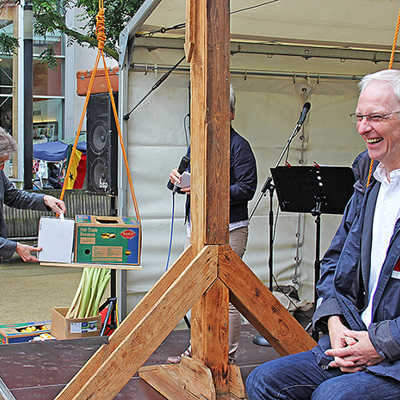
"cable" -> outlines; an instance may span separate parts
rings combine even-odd
[[[175,199],[175,192],[172,192],[172,205],[171,220],[171,224],[170,237],[168,255],[166,264],[165,269],[165,271],[167,271],[169,267],[169,263],[171,254],[172,244],[173,235],[174,219]],[[184,320],[189,330],[190,328],[191,330],[191,325],[189,320],[185,313]]]
[[[182,29],[186,27],[186,23],[181,23],[167,28],[165,27],[160,27],[162,28],[143,34],[137,33],[136,32],[135,37],[150,37],[157,33],[163,33],[163,34],[171,30]],[[230,16],[231,15],[241,12],[253,9],[267,5],[280,1],[281,0],[271,0],[269,1],[241,9],[233,11],[230,12]]]
[[[182,63],[185,58],[185,56],[184,56],[172,67],[155,83],[147,94],[134,106],[132,110],[125,114],[123,117],[124,120],[129,120],[131,114],[139,105],[143,103],[146,98],[163,83],[176,68]]]
[[[278,2],[280,0],[271,0],[257,5],[251,6],[245,8],[230,12],[231,15],[237,13],[244,11],[251,10],[249,9],[254,9],[262,6],[271,4],[272,3]]]
[[[274,274],[272,274],[273,280],[275,284],[277,291],[281,293],[288,299],[290,303],[294,308],[294,312],[298,312],[300,314],[309,322],[311,321],[311,318],[305,314],[305,312],[298,307],[293,301],[288,294],[285,293],[280,285],[279,285],[277,280]],[[276,233],[277,223],[280,211],[280,206],[278,205],[275,215],[275,218],[273,232],[273,237],[272,241],[274,244]]]
[[[190,137],[189,138],[190,127],[190,115],[189,113],[185,115],[184,120],[184,124],[183,122],[185,137],[186,143],[186,147],[189,147]],[[186,121],[188,121],[189,123],[189,129],[187,129],[187,126]]]
[[[165,270],[166,271],[168,270],[171,253],[172,245],[173,232],[174,224],[174,218],[175,200],[175,194],[176,193],[172,192],[172,204],[171,221],[170,238],[168,254]]]

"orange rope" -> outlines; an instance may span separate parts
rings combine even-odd
[[[400,25],[400,8],[399,10],[398,16],[394,37],[392,47],[391,55],[389,64],[388,69],[392,69],[394,58],[396,47]],[[370,165],[368,177],[366,186],[368,187],[369,186],[372,174],[372,171],[374,160],[371,160]]]
[[[124,160],[125,167],[127,171],[127,176],[129,184],[133,202],[138,222],[140,223],[140,216],[136,199],[134,192],[133,182],[131,176],[127,158],[126,152],[122,135],[120,125],[113,94],[110,80],[108,71],[106,67],[105,67],[105,74],[107,82],[108,89],[113,111],[114,116],[116,123],[117,130],[120,142],[122,152]],[[103,60],[103,64],[106,66],[106,62],[104,56],[103,51],[101,51],[101,55]]]
[[[96,59],[94,68],[91,75],[86,96],[85,101],[80,120],[78,128],[74,142],[70,158],[68,165],[66,174],[61,192],[60,199],[63,200],[66,191],[67,183],[70,178],[70,173],[72,161],[75,154],[79,138],[83,123],[86,111],[90,96],[97,70],[97,68],[100,58],[100,53],[98,53]]]
[[[396,26],[394,38],[392,46],[392,49],[391,56],[388,69],[392,69],[392,67],[394,59],[395,52],[398,35],[400,27],[400,8],[399,10],[397,24]]]
[[[133,182],[129,167],[125,148],[123,140],[117,111],[112,90],[111,84],[107,67],[103,51],[106,39],[103,0],[99,0],[99,11],[96,17],[96,31],[98,43],[98,51],[94,68],[91,75],[86,96],[84,105],[75,139],[62,190],[60,198],[62,200],[64,196],[70,172],[72,162],[71,162],[75,154],[77,145],[87,107],[94,82],[100,57],[102,58],[107,84],[109,94],[111,102],[121,147],[128,179],[131,194],[137,220],[140,225],[141,220],[137,203],[133,186]]]
[[[105,27],[104,8],[100,8],[98,13],[96,17],[96,31],[98,43],[98,48],[101,52],[104,48],[105,42],[106,40]]]

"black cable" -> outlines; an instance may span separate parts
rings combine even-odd
[[[159,29],[143,34],[136,33],[134,37],[150,37],[157,33],[165,33],[170,30],[182,29],[186,27],[186,23],[182,23],[166,28],[167,27],[162,27]],[[280,1],[278,0],[271,0],[266,2],[251,6],[241,9],[233,11],[230,12],[230,15],[241,12],[267,5]]]
[[[136,33],[135,36],[136,37],[149,37],[157,33],[165,33],[170,30],[173,30],[185,28],[186,24],[187,23],[181,23],[167,28],[163,27],[157,30],[153,31],[143,34]]]
[[[272,274],[273,280],[277,289],[277,291],[283,294],[289,301],[291,305],[295,308],[293,312],[297,312],[301,315],[309,322],[313,319],[309,317],[309,316],[305,314],[305,312],[298,307],[293,301],[288,294],[285,293],[280,285],[279,285],[277,280],[274,274]],[[275,218],[273,232],[273,240],[272,238],[273,244],[275,241],[276,231],[278,218],[279,216],[280,207],[278,204],[277,210],[275,214]]]
[[[129,120],[131,114],[139,105],[143,103],[146,98],[163,83],[176,68],[182,63],[185,58],[185,56],[184,56],[170,69],[154,84],[150,90],[133,108],[133,109],[123,116],[124,121],[125,120]]]
[[[231,15],[237,13],[244,11],[245,11],[256,8],[273,3],[280,1],[278,0],[271,0],[257,5],[251,6],[245,8],[230,12]]]
[[[189,113],[185,115],[184,120],[184,130],[186,143],[186,147],[189,147],[190,141],[189,135],[188,132],[190,132],[190,126],[189,127],[189,131],[187,128],[186,121],[188,120],[190,125],[190,114]]]

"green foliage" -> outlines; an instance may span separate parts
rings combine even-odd
[[[4,54],[9,55],[13,54],[18,46],[18,41],[16,38],[12,37],[5,33],[0,33],[0,54]]]
[[[63,32],[67,37],[67,46],[76,43],[94,48],[97,46],[97,42],[95,30],[96,22],[96,16],[98,12],[98,0],[32,0],[33,9],[35,21],[34,24],[34,31],[36,35],[45,36],[50,33],[59,32]],[[104,50],[105,54],[118,60],[118,45],[119,35],[129,20],[145,0],[104,0],[106,34],[107,38]],[[0,52],[13,52],[18,45],[17,39],[8,37],[0,34]],[[78,9],[78,19],[81,25],[78,29],[67,26],[65,19],[67,11],[72,9]],[[42,61],[52,63],[54,59],[49,51],[45,51],[41,56]],[[0,0],[0,9],[6,6],[5,0]]]

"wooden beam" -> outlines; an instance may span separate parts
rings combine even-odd
[[[257,330],[262,335],[267,339],[276,351],[282,355],[285,355],[309,350],[316,345],[315,341],[311,338],[303,328],[281,304],[251,270],[247,266],[233,250],[228,249],[220,254],[218,276],[229,288],[231,292],[231,301],[234,305]]]
[[[190,262],[191,250],[187,251],[174,265],[185,269],[179,274],[174,273],[165,274],[153,289],[132,312],[110,338],[110,344],[103,346],[55,399],[60,400],[102,400],[114,398],[137,370],[148,358],[174,328],[186,313],[216,279],[217,267],[217,248],[213,246],[208,246]],[[188,266],[184,268],[186,262]],[[111,346],[109,351],[107,346]]]
[[[139,371],[139,376],[153,387],[165,397],[172,400],[216,400],[216,395],[211,372],[204,364],[194,359],[183,357],[179,365],[163,365],[142,367]]]
[[[211,370],[217,394],[225,393],[229,393],[228,368],[228,350],[229,328],[228,324],[229,318],[229,290],[218,278],[202,297],[200,301],[192,311],[192,321],[191,338],[192,354],[193,358],[200,360]]]
[[[235,364],[229,364],[229,393],[233,395],[237,398],[240,399],[244,399],[246,398],[246,394],[239,366]]]
[[[230,33],[229,16],[229,0],[191,0],[191,7],[196,7],[196,12],[191,14],[190,27],[194,43],[191,64],[191,197],[192,241],[195,251],[199,251],[205,244],[229,244],[229,181],[230,139],[229,84],[229,37]]]

